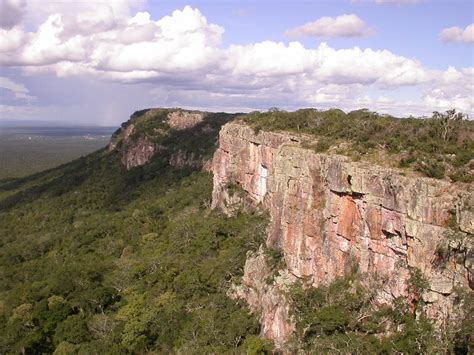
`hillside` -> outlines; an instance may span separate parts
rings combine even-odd
[[[263,353],[275,347],[287,351],[323,352],[417,353],[432,352],[468,353],[472,347],[472,198],[471,168],[472,150],[471,122],[461,121],[456,138],[448,138],[454,157],[448,158],[434,137],[430,144],[447,173],[444,181],[419,177],[418,165],[429,150],[415,145],[436,121],[405,121],[412,129],[410,143],[401,135],[398,150],[377,147],[379,137],[368,133],[370,140],[357,135],[352,139],[334,126],[335,121],[342,127],[359,124],[362,119],[312,111],[255,113],[246,116],[175,109],[151,109],[137,112],[112,136],[109,147],[54,169],[0,184],[0,353],[125,353]],[[382,288],[378,282],[390,282],[390,275],[376,279],[377,267],[364,268],[360,253],[347,258],[337,254],[346,246],[360,251],[369,242],[383,251],[401,255],[404,247],[421,264],[398,265],[405,273],[394,287],[400,296],[383,300],[374,291]],[[420,203],[406,207],[402,202],[410,197],[410,191],[393,190],[384,197],[362,181],[367,171],[380,172],[380,178],[390,175],[419,191]],[[364,218],[356,218],[358,204],[378,202],[381,210],[400,195],[392,210],[416,220],[410,227],[405,219],[393,213],[374,211],[375,232],[362,241]],[[409,151],[417,158],[406,166],[376,168],[364,154],[364,141],[370,150],[387,150],[384,154],[402,157]],[[329,212],[338,232],[331,236],[318,211],[340,205]],[[432,309],[453,315],[442,329],[432,317]],[[450,291],[434,289],[432,276],[450,278]],[[314,228],[311,240],[339,238],[339,245],[307,243],[308,227]],[[358,147],[356,159],[337,155],[348,143]],[[431,232],[433,244],[427,249],[415,243]],[[333,174],[317,173],[326,160],[334,163]],[[308,265],[324,256],[329,260],[324,270]],[[389,244],[408,235],[414,240],[397,248]],[[314,181],[330,183],[330,192],[318,188]],[[375,122],[392,122],[393,118],[377,117]],[[450,209],[461,200],[464,204],[457,212]],[[332,203],[317,197],[331,193]],[[281,226],[293,227],[293,233],[281,232]],[[436,261],[428,260],[432,252],[440,258]],[[377,265],[395,267],[392,261]],[[301,194],[311,190],[311,197]],[[317,128],[310,125],[316,118]],[[425,210],[432,203],[434,210]]]
[[[256,249],[262,241],[266,222],[261,216],[243,213],[230,219],[209,209],[212,184],[211,174],[193,169],[172,169],[165,158],[159,156],[147,165],[128,171],[122,168],[119,156],[102,150],[55,169],[21,179],[1,184],[0,221],[1,234],[0,263],[1,284],[0,303],[1,319],[0,353],[52,353],[55,349],[60,353],[124,353],[151,350],[167,352],[172,349],[199,349],[203,352],[220,352],[230,349],[241,349],[246,338],[250,343],[259,330],[257,321],[246,309],[226,296],[227,285],[242,274],[247,250]]]

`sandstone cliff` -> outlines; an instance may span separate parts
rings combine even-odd
[[[112,137],[108,150],[120,154],[122,165],[128,170],[146,164],[156,155],[166,160],[172,167],[180,169],[186,167],[193,169],[207,168],[216,143],[220,127],[230,119],[233,115],[208,113],[178,109],[148,109],[135,112],[131,117]]]
[[[398,297],[404,297],[413,303],[422,298],[427,304],[427,315],[439,322],[448,319],[455,299],[454,287],[460,287],[471,292],[474,285],[472,241],[474,230],[474,187],[466,184],[451,184],[445,181],[419,177],[406,177],[399,171],[361,162],[354,162],[345,156],[319,154],[302,146],[302,138],[288,133],[256,132],[244,124],[234,122],[224,125],[220,133],[219,146],[213,158],[212,169],[214,176],[213,207],[231,213],[233,203],[241,202],[267,210],[271,219],[266,245],[282,249],[286,266],[270,285],[266,280],[269,271],[261,252],[248,257],[242,284],[234,286],[231,292],[234,297],[246,299],[252,309],[261,313],[262,335],[272,339],[280,347],[291,336],[294,326],[284,292],[286,286],[299,278],[309,280],[314,287],[331,281],[357,266],[360,272],[383,279],[378,295],[379,303],[389,303]],[[409,291],[410,271],[419,269],[429,282],[428,290],[420,296]],[[242,196],[235,196],[235,187],[242,191]]]

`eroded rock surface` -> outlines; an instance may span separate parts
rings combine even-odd
[[[146,164],[156,152],[157,148],[155,144],[151,142],[145,137],[140,137],[123,152],[122,159],[122,164],[129,170],[134,167],[140,166]]]
[[[229,184],[235,184],[244,191],[248,200],[254,205],[269,211],[272,220],[266,245],[282,249],[288,273],[295,277],[309,279],[314,286],[329,282],[349,271],[355,264],[362,273],[381,275],[386,281],[380,289],[378,298],[381,303],[390,302],[399,297],[414,298],[409,293],[410,270],[419,268],[429,283],[429,290],[422,296],[427,305],[427,315],[440,322],[448,317],[455,297],[453,290],[455,286],[472,291],[473,272],[472,267],[473,200],[474,190],[472,185],[457,185],[444,181],[418,177],[405,177],[395,170],[360,162],[353,162],[345,156],[319,154],[301,147],[300,138],[287,133],[254,132],[251,128],[239,123],[228,123],[221,130],[218,149],[214,156],[212,167],[214,175],[213,206],[225,209],[232,197],[228,191]],[[265,269],[263,265],[252,267],[260,259],[252,257],[246,266],[242,287],[236,294],[248,301],[252,308],[261,312],[262,334],[281,344],[290,337],[293,327],[286,308],[277,294],[278,287],[263,287],[260,280]],[[439,248],[444,245],[453,224],[464,237],[464,244],[456,256],[440,261]]]
[[[290,316],[290,306],[285,295],[288,290],[288,286],[292,284],[295,280],[295,276],[286,271],[281,271],[270,283],[268,279],[272,271],[267,264],[262,247],[258,252],[248,254],[244,269],[244,277],[239,285],[233,285],[229,291],[229,296],[238,299],[245,299],[253,311],[257,313],[261,312],[264,316],[261,320],[261,334],[265,337],[274,339],[278,347],[283,346],[289,334],[293,333],[295,328]]]
[[[150,160],[157,150],[157,145],[150,141],[149,137],[143,136],[139,137],[136,139],[130,139],[135,129],[135,124],[130,124],[123,128],[117,133],[113,135],[108,147],[108,151],[112,152],[116,150],[120,150],[122,155],[121,160],[122,164],[129,170],[134,167],[140,166],[145,164]]]
[[[204,114],[199,112],[193,112],[185,111],[177,110],[179,111],[174,111],[168,114],[168,123],[171,128],[178,129],[184,129],[191,128],[195,126],[199,123],[203,121]]]
[[[131,120],[113,135],[108,147],[108,152],[118,151],[122,154],[121,161],[127,170],[146,164],[157,152],[168,152],[169,156],[169,164],[175,168],[180,169],[186,167],[198,169],[202,167],[209,170],[210,163],[196,152],[179,149],[173,149],[176,147],[166,147],[156,143],[176,131],[190,130],[203,121],[207,114],[200,112],[180,110],[169,111],[163,115],[164,109],[146,109],[148,110],[139,111],[132,115]],[[156,120],[161,123],[159,127],[137,134],[137,126],[148,120],[149,121]],[[208,129],[203,126],[203,130]]]

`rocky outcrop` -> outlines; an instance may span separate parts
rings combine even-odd
[[[289,286],[295,281],[295,276],[290,273],[286,270],[282,271],[269,282],[269,275],[273,272],[267,264],[265,256],[261,246],[257,253],[249,252],[244,269],[244,275],[239,285],[233,285],[229,291],[229,296],[236,299],[242,299],[246,300],[252,310],[256,313],[262,313],[261,335],[267,338],[271,338],[275,340],[277,346],[283,346],[283,342],[295,329],[290,317],[290,306],[285,296]]]
[[[236,185],[245,192],[247,202],[269,211],[271,220],[267,241],[268,246],[282,248],[288,274],[308,280],[315,286],[330,282],[357,266],[359,271],[368,275],[380,275],[385,281],[377,294],[380,303],[390,302],[400,296],[414,302],[423,297],[428,315],[440,322],[448,318],[455,298],[454,288],[459,287],[472,291],[473,269],[472,235],[474,231],[473,199],[474,190],[472,185],[455,185],[445,181],[416,177],[407,177],[396,170],[373,165],[366,162],[354,162],[344,156],[320,154],[302,147],[301,137],[287,133],[255,132],[249,127],[239,123],[228,123],[220,131],[219,147],[214,156],[212,170],[214,174],[213,207],[226,209],[233,197],[228,188],[230,184]],[[262,287],[260,280],[265,270],[263,265],[252,267],[259,259],[249,258],[241,288],[235,289],[234,295],[247,300],[252,308],[261,312],[262,334],[282,344],[289,338],[293,328],[287,305],[278,297],[278,283],[273,287]],[[422,296],[410,294],[410,270],[419,269],[429,282],[429,288]],[[451,253],[443,253],[443,248],[448,248]]]
[[[168,137],[177,131],[190,130],[203,121],[206,115],[205,113],[199,112],[180,110],[152,109],[140,111],[132,115],[131,120],[126,123],[113,135],[108,147],[108,152],[118,151],[122,154],[121,161],[128,171],[135,167],[144,165],[158,152],[165,152],[169,153],[168,163],[172,166],[179,169],[186,167],[199,169],[204,165],[205,168],[209,166],[203,159],[193,152],[188,152],[181,149],[167,149],[170,148],[159,144],[164,138]],[[136,134],[137,128],[155,119],[154,123],[149,126],[160,126],[147,131]]]
[[[135,128],[135,124],[130,124],[123,128],[113,135],[108,147],[108,151],[112,152],[117,150],[121,152],[121,161],[128,171],[129,170],[134,167],[143,165],[150,160],[157,150],[157,145],[151,142],[149,138],[145,136],[141,136],[135,139],[130,138],[134,132]]]
[[[200,112],[194,112],[178,110],[179,111],[174,111],[168,114],[168,123],[171,128],[178,129],[186,129],[191,128],[202,122],[204,117],[204,114]]]
[[[140,166],[146,164],[152,157],[155,153],[157,149],[156,145],[150,141],[145,137],[140,137],[126,148],[123,152],[121,161],[128,171],[129,170],[134,167]]]

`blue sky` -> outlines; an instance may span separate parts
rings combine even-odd
[[[176,106],[216,111],[246,111],[276,106],[288,110],[304,107],[353,109],[362,108],[401,116],[428,115],[433,111],[455,108],[472,115],[474,111],[474,26],[473,1],[385,0],[284,1],[174,1],[116,0],[105,2],[89,1],[0,0],[1,7],[0,24],[0,119],[25,119],[52,120],[68,123],[115,125],[125,120],[135,110],[147,107]]]

